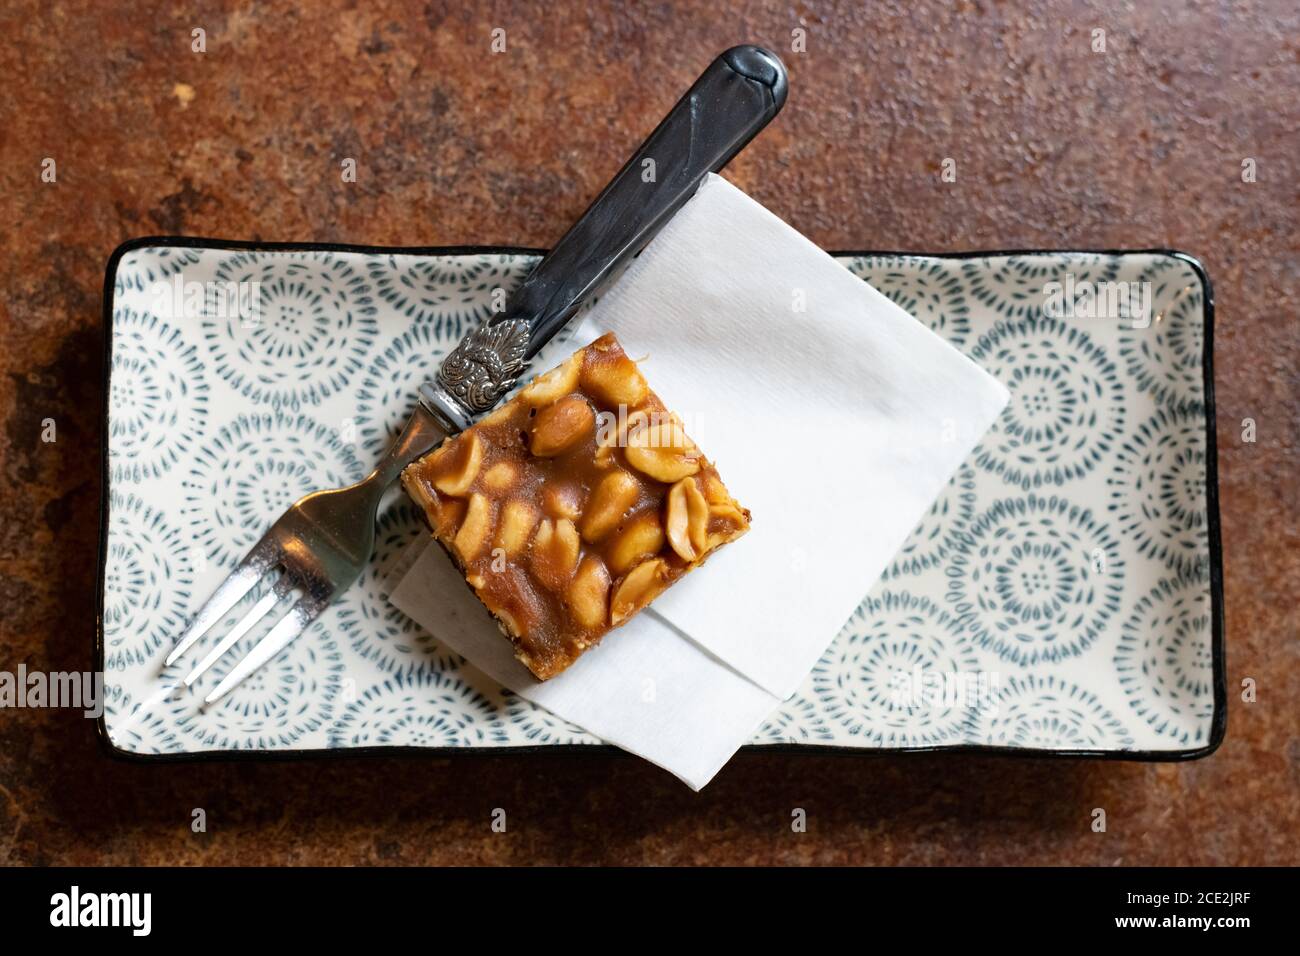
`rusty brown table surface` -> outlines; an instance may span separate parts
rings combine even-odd
[[[840,756],[741,754],[699,795],[637,758],[583,755],[131,765],[105,756],[89,721],[68,710],[0,710],[0,861],[19,863],[968,863],[1202,864],[1300,863],[1300,600],[1300,450],[1300,322],[1297,302],[1300,22],[1294,0],[1111,4],[1061,0],[860,3],[717,2],[545,4],[409,2],[173,5],[9,0],[0,11],[0,412],[1,416],[0,670],[91,668],[100,487],[101,287],[107,256],[121,240],[145,233],[393,245],[553,243],[705,64],[727,45],[757,41],[781,52],[791,72],[787,109],[727,170],[729,178],[823,247],[945,251],[1009,248],[1179,248],[1201,257],[1215,284],[1218,433],[1225,564],[1230,712],[1226,743],[1210,758],[1179,764],[1027,760],[960,755]],[[341,182],[340,161],[357,159],[357,182]],[[494,807],[508,810],[507,833],[491,830]],[[807,833],[791,832],[794,807],[807,810]],[[505,29],[506,53],[490,53],[492,29]],[[943,158],[956,159],[957,182],[940,181]],[[1243,679],[1256,680],[1257,702],[1239,700]],[[207,833],[191,832],[193,809],[206,810]],[[41,182],[43,159],[56,160],[57,182]],[[57,442],[40,441],[44,420],[56,420]],[[1090,828],[1096,807],[1107,810],[1107,832]],[[1257,422],[1257,441],[1242,441],[1244,418]],[[1254,159],[1257,182],[1242,182],[1243,160]],[[1093,29],[1106,30],[1106,52],[1093,52]],[[805,30],[806,52],[791,52],[795,29]],[[205,30],[206,52],[192,51],[194,29]]]

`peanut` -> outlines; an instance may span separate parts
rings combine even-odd
[[[686,488],[688,484],[694,485],[692,479],[688,476],[673,485],[667,497],[665,522],[666,536],[671,547],[684,561],[693,562],[697,556],[697,550],[689,533],[689,515],[686,494]]]
[[[648,385],[634,362],[625,355],[604,353],[593,349],[588,352],[582,367],[580,379],[582,388],[607,407],[616,408],[620,405],[632,408],[641,403],[648,393]]]
[[[608,562],[611,569],[615,574],[622,574],[644,559],[658,554],[664,546],[664,533],[657,514],[653,512],[646,512],[636,517],[616,540],[608,553]]]
[[[568,599],[574,617],[581,626],[588,630],[596,630],[605,624],[607,615],[607,602],[611,579],[603,563],[595,554],[584,557],[569,588]]]
[[[464,563],[469,563],[477,557],[486,543],[492,527],[494,506],[490,500],[480,493],[474,493],[470,498],[465,518],[454,539],[454,548]]]
[[[520,392],[520,397],[532,405],[537,406],[550,405],[574,391],[577,387],[584,356],[584,350],[579,350],[554,369],[538,377]]]
[[[503,506],[495,544],[510,556],[517,555],[526,547],[539,516],[535,507],[525,500],[512,499]]]
[[[532,429],[531,446],[532,454],[538,457],[554,457],[567,450],[589,435],[594,427],[595,415],[587,400],[579,395],[570,395],[545,408],[538,413]]]
[[[618,523],[636,500],[639,490],[638,482],[627,472],[620,470],[606,476],[596,488],[581,524],[582,538],[590,543],[596,543],[606,536]]]
[[[652,424],[629,435],[625,453],[628,461],[631,465],[650,477],[666,483],[673,483],[700,471],[700,457],[678,423],[670,421]]]
[[[656,558],[639,564],[626,576],[616,589],[611,602],[610,617],[612,626],[617,626],[644,607],[667,586],[666,572],[666,563],[661,559]]]
[[[519,466],[511,461],[501,461],[487,469],[483,476],[483,486],[487,489],[497,493],[502,493],[511,489],[519,479]]]
[[[434,479],[434,485],[442,493],[458,497],[466,494],[477,476],[482,463],[484,450],[479,434],[475,431],[470,431],[454,442],[446,454],[446,460],[449,464],[449,470]]]
[[[578,560],[580,545],[579,536],[573,522],[567,519],[552,520],[544,519],[539,526],[533,545],[530,557],[532,570],[537,579],[552,592],[563,594],[574,573]]]

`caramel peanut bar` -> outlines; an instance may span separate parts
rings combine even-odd
[[[434,534],[463,571],[467,582],[514,644],[516,655],[541,681],[557,675],[719,547],[745,533],[751,514],[731,497],[713,465],[685,433],[679,419],[667,410],[613,335],[607,334],[522,389],[512,400],[403,471],[403,487],[422,508]]]

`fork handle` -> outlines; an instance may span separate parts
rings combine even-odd
[[[775,54],[758,46],[738,46],[725,51],[704,72],[589,207],[511,296],[503,313],[470,332],[444,361],[435,382],[426,383],[420,390],[420,403],[452,431],[462,430],[509,391],[531,357],[658,232],[670,217],[691,197],[706,174],[722,169],[779,111],[787,98],[786,70]]]

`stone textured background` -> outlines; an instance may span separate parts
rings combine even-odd
[[[878,3],[748,2],[427,3],[166,4],[7,0],[0,12],[0,497],[0,668],[87,669],[91,663],[100,478],[101,288],[106,257],[120,241],[143,233],[394,244],[506,243],[540,247],[554,241],[709,60],[734,42],[763,42],[784,54],[792,80],[786,111],[727,171],[733,181],[824,247],[920,250],[1179,247],[1202,258],[1216,286],[1216,357],[1231,712],[1227,741],[1215,755],[1189,765],[1059,762],[935,755],[894,757],[741,755],[699,796],[638,759],[586,755],[139,766],[106,758],[88,721],[66,711],[0,711],[0,861],[40,863],[1088,863],[1093,864],[1300,863],[1300,613],[1295,593],[1300,576],[1300,325],[1297,321],[1300,20],[1294,0],[1110,3],[1055,0]],[[508,54],[489,55],[489,30],[507,29]],[[791,807],[809,811],[809,833],[790,833]],[[508,808],[509,834],[491,834],[490,811]],[[358,183],[340,182],[341,158],[358,158]],[[42,158],[57,159],[58,184],[40,183]],[[209,833],[189,831],[193,807],[207,809]],[[808,52],[789,54],[794,27],[808,30]],[[1090,832],[1092,808],[1108,810],[1108,833]],[[1243,678],[1258,681],[1258,703],[1238,701]],[[1090,52],[1091,28],[1107,29],[1107,53]],[[207,54],[190,52],[192,28],[207,30]],[[58,443],[38,440],[45,417],[57,419]],[[939,181],[941,160],[957,159],[957,183]],[[1241,182],[1242,158],[1258,161],[1258,183]],[[1244,417],[1258,421],[1258,442],[1241,442]]]

